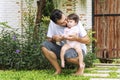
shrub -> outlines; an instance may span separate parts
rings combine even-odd
[[[87,44],[87,48],[88,50],[87,54],[84,59],[84,61],[86,65],[86,67],[92,67],[94,62],[96,58],[96,56],[94,52],[92,52],[96,50],[94,49],[93,51],[92,46],[92,42],[97,40],[93,37],[93,35],[95,32],[91,30],[93,29],[91,29],[87,31],[88,33],[88,35],[91,41],[90,40],[90,44]]]
[[[87,68],[90,67],[92,67],[95,59],[96,59],[96,57],[94,53],[90,52],[88,52],[84,59],[85,65]]]
[[[36,11],[34,7],[32,7],[33,0],[29,1],[31,2],[25,3],[29,6],[27,6],[27,10],[23,11],[23,20],[22,29],[21,33],[19,29],[17,29],[15,30],[11,28],[7,29],[6,30],[6,26],[8,28],[8,26],[6,22],[1,22],[2,28],[3,29],[0,34],[0,67],[7,69],[40,69],[51,68],[50,63],[46,60],[42,54],[40,47],[40,44],[45,40],[46,36],[47,26],[49,25],[43,25],[49,22],[47,21],[49,20],[45,21],[44,18],[38,27],[39,32],[38,35],[39,38],[36,41],[33,36],[34,32],[34,28],[35,24],[34,25],[35,17],[35,13]]]
[[[40,30],[39,35],[39,40],[37,40],[33,39],[33,34],[32,36],[33,29],[29,28],[32,27],[28,25],[27,27],[30,29],[25,30],[25,33],[21,35],[19,34],[17,30],[7,30],[3,28],[3,29],[0,34],[0,65],[5,68],[8,69],[14,69],[12,68],[17,69],[39,69],[51,67],[49,66],[48,66],[49,64],[42,54],[40,47],[40,44],[45,40],[47,27],[45,27],[41,25],[39,30]],[[47,64],[48,67],[45,67]]]

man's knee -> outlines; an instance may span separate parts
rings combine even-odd
[[[42,46],[42,50],[44,55],[47,57],[51,58],[52,59],[56,59],[56,57],[55,53],[47,49],[46,47]]]
[[[53,56],[56,55],[59,59],[60,55],[61,46],[55,44],[55,43],[48,41],[44,41],[46,42],[43,42],[41,46],[44,48],[45,47],[46,48],[48,52],[52,52],[49,54],[53,54]],[[46,52],[46,54],[47,54],[47,53]]]
[[[42,52],[46,51],[48,49],[46,47],[42,46],[41,48]]]
[[[47,41],[44,41],[41,45],[42,48],[46,48],[48,50],[52,51],[54,49],[55,45],[55,44],[51,42],[46,40]]]
[[[47,47],[45,48],[49,47],[50,43],[50,42],[46,40],[47,41],[44,41],[41,45],[41,47]]]

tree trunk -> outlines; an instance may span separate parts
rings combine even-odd
[[[46,0],[41,0],[37,1],[37,12],[36,19],[35,23],[34,32],[33,38],[37,40],[39,40],[38,35],[39,37],[38,32],[39,34],[39,28],[42,16],[43,9],[45,8]]]

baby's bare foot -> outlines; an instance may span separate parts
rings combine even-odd
[[[84,73],[85,64],[84,63],[80,65],[79,66],[76,72],[77,73],[72,74],[76,76],[77,76],[85,74]]]
[[[63,63],[61,67],[64,68],[65,67]]]
[[[61,67],[64,68],[65,66],[65,61],[61,61]]]

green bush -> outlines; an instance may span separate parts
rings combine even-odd
[[[6,67],[4,66],[8,67],[12,67],[14,63],[12,63],[17,61],[14,61],[13,56],[15,58],[19,56],[18,52],[19,54],[20,52],[20,43],[17,37],[19,35],[17,34],[16,34],[12,31],[5,30],[7,31],[3,30],[2,30],[0,34],[0,64],[2,64],[2,66]],[[19,45],[16,45],[17,44]],[[15,54],[17,55],[14,55]]]
[[[88,50],[87,54],[84,59],[84,61],[86,65],[86,67],[92,67],[94,62],[95,62],[96,58],[96,56],[94,52],[92,51],[96,51],[92,49],[93,43],[92,42],[97,40],[93,37],[93,35],[95,32],[91,30],[93,29],[91,29],[87,31],[89,37],[91,41],[90,40],[90,44],[87,44],[87,48]],[[95,48],[94,47],[94,49],[95,49]]]
[[[36,9],[32,6],[33,0],[30,1],[26,2],[27,10],[23,11],[23,16],[22,14],[24,21],[23,19],[22,30],[23,31],[19,30],[15,30],[9,27],[8,26],[6,22],[1,22],[0,25],[2,25],[2,29],[3,29],[0,34],[0,68],[9,69],[42,69],[49,68],[51,67],[47,60],[44,57],[40,48],[40,44],[45,40],[46,36],[47,26],[49,25],[44,25],[48,23],[48,20],[43,20],[47,18],[43,18],[42,22],[41,22],[39,27],[38,25],[38,31],[39,29],[38,36],[38,40],[34,39],[33,34],[34,36],[34,30],[35,24],[34,24],[36,12]],[[5,29],[8,28],[10,29]]]
[[[94,53],[90,52],[88,52],[84,59],[85,65],[87,68],[90,67],[92,67],[95,59],[96,59],[96,57]]]
[[[0,66],[6,69],[37,69],[50,68],[48,61],[46,60],[42,54],[40,47],[40,44],[45,40],[47,27],[41,25],[39,30],[40,31],[39,34],[39,40],[37,40],[33,39],[33,29],[29,28],[31,27],[30,25],[26,26],[30,29],[25,30],[24,34],[20,35],[17,30],[7,30],[3,28],[3,29],[0,34]]]
[[[45,40],[46,36],[47,29],[49,20],[49,17],[43,16],[42,21],[40,25],[41,26],[38,26],[39,33],[38,34],[38,40],[37,40],[33,38],[34,33],[34,29],[35,23],[34,25],[35,17],[36,13],[35,15],[36,10],[31,6],[33,2],[32,2],[33,0],[29,1],[31,2],[28,1],[28,10],[24,11],[23,12],[23,18],[22,31],[20,35],[19,30],[15,30],[10,28],[10,25],[9,27],[6,22],[0,22],[0,25],[2,25],[2,29],[3,29],[0,34],[0,68],[11,69],[40,69],[51,68],[51,66],[49,62],[44,57],[40,48],[41,47],[40,44]],[[86,55],[85,59],[86,67],[90,67],[93,63],[94,58],[94,54],[91,52],[90,52]],[[68,68],[72,68],[75,66],[73,65],[69,64],[65,66]],[[5,28],[9,28],[11,29],[10,30],[6,30]],[[49,12],[48,10],[47,14]]]

